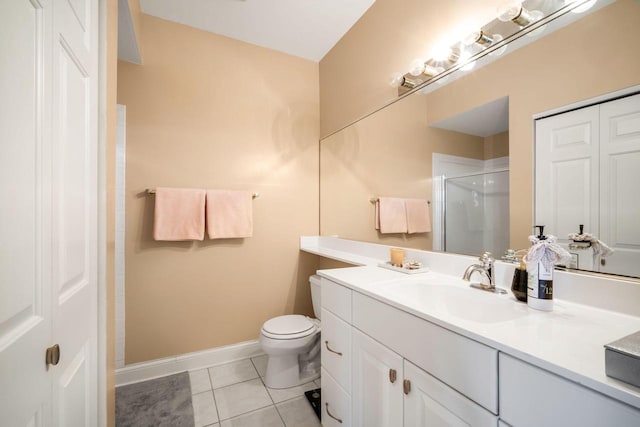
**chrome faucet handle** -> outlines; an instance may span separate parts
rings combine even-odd
[[[491,253],[487,251],[482,254],[479,258],[479,259],[485,267],[490,266],[492,265],[495,260]]]

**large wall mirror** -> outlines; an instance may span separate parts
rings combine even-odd
[[[459,77],[444,84],[433,83],[425,90],[415,92],[321,140],[320,196],[320,230],[322,235],[337,235],[344,238],[393,245],[476,255],[489,248],[499,258],[507,248],[519,249],[528,247],[534,219],[534,118],[543,113],[628,88],[640,85],[640,58],[637,54],[637,42],[640,38],[640,3],[635,0],[616,0],[606,4],[553,32],[539,34],[527,45],[506,53],[490,63],[470,71],[458,71]],[[429,201],[433,231],[429,233],[407,234],[382,234],[375,229],[375,211],[371,199],[377,197],[421,198]],[[638,218],[640,212],[628,212],[629,218]],[[557,234],[558,230],[546,229],[551,234]]]

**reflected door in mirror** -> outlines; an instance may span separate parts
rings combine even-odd
[[[580,224],[584,224],[584,231],[597,236],[616,251],[607,258],[594,257],[593,270],[636,277],[640,276],[640,94],[537,120],[536,124],[535,193],[535,224],[546,225],[549,233],[556,235],[561,243],[568,244],[568,233],[577,233]]]

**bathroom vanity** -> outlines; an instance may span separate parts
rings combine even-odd
[[[498,295],[474,289],[460,279],[463,265],[474,261],[472,257],[416,251],[410,254],[432,268],[432,273],[407,275],[376,267],[387,246],[329,239],[319,244],[307,241],[301,245],[302,250],[362,265],[358,267],[318,271],[322,278],[322,426],[410,426],[433,425],[510,426],[640,426],[640,389],[605,376],[603,345],[640,329],[640,316],[611,310],[614,306],[629,311],[613,302],[603,308],[558,299],[553,313],[538,312],[515,300],[512,295]],[[499,263],[497,286],[508,287],[504,281],[513,270],[508,264]],[[630,287],[626,299],[639,297],[634,287]],[[560,287],[566,295],[572,288],[561,279]],[[585,290],[590,290],[589,279],[584,279]]]

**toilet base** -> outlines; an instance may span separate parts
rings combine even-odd
[[[304,384],[314,380],[320,377],[320,361],[319,356],[310,362],[299,361],[299,354],[281,355],[277,356],[269,355],[266,372],[264,379],[265,385],[270,388],[277,389],[288,388]]]

